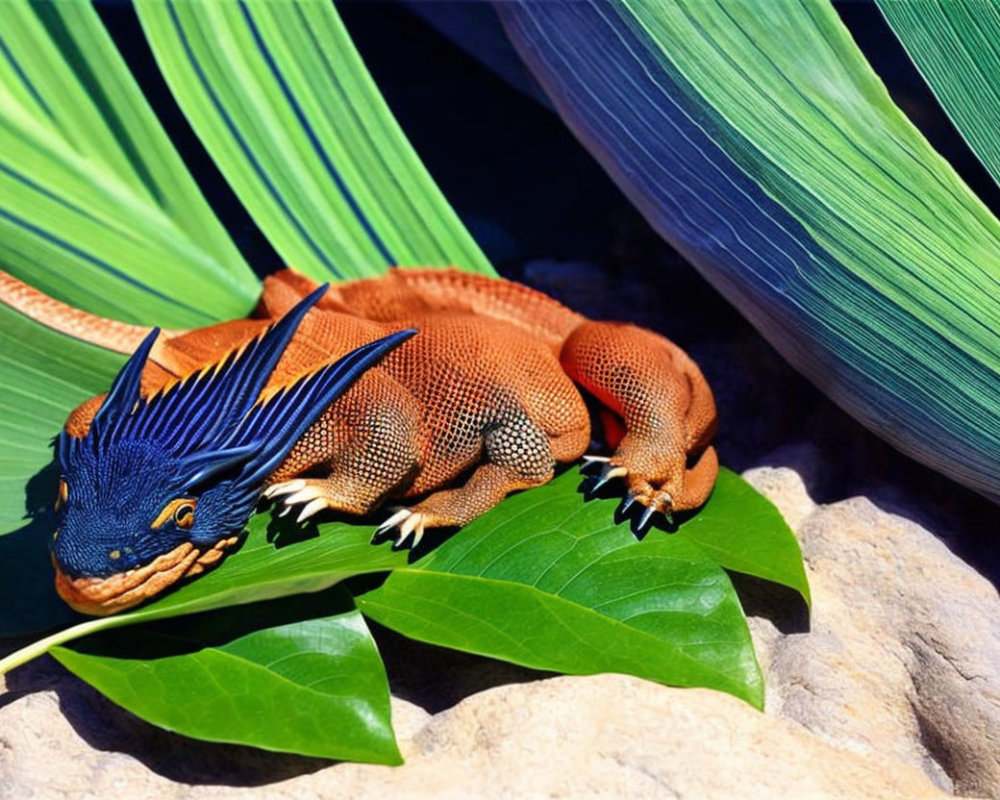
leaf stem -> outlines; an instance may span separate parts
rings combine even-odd
[[[34,642],[12,653],[0,660],[0,675],[4,675],[9,671],[24,664],[33,659],[45,654],[53,647],[96,631],[109,627],[108,619],[102,618],[83,622],[64,629]]]

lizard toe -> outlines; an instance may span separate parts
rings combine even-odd
[[[611,458],[607,456],[593,455],[585,455],[581,457],[583,462],[580,467],[583,472],[599,464],[603,464],[610,462]]]
[[[392,548],[398,550],[407,546],[407,542],[412,536],[412,540],[409,544],[410,549],[415,548],[423,537],[428,520],[427,515],[412,510],[408,508],[399,508],[387,519],[376,528],[373,537],[373,542],[389,535],[394,528],[398,528],[398,534]]]
[[[262,492],[262,496],[269,499],[282,495],[296,493],[306,486],[306,480],[300,478],[276,483],[269,486]]]
[[[585,491],[592,497],[605,485],[612,480],[628,476],[628,469],[613,462],[609,458],[606,462],[599,473],[591,478]]]
[[[648,529],[656,513],[662,513],[669,527],[675,524],[672,515],[674,501],[670,493],[662,489],[658,489],[647,483],[641,482],[628,489],[618,509],[618,519],[623,520],[639,507],[642,509],[635,520],[635,532],[641,533]]]

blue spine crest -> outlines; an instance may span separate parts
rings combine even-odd
[[[398,332],[363,346],[275,391],[264,402],[257,399],[304,316],[326,291],[325,284],[306,297],[266,331],[213,364],[148,397],[140,397],[141,374],[160,329],[152,331],[120,370],[85,437],[76,438],[63,431],[58,438],[58,456],[63,473],[70,474],[81,459],[101,461],[119,444],[132,443],[146,448],[173,465],[177,487],[188,491],[224,473],[231,476],[235,492],[256,492],[267,476],[273,472],[315,419],[366,370],[396,347],[416,333],[415,329]]]

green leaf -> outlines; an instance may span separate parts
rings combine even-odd
[[[726,569],[761,578],[787,586],[798,592],[807,604],[811,604],[811,595],[799,545],[793,533],[776,507],[743,479],[728,469],[721,468],[710,502],[700,511],[682,525],[676,534],[689,540],[716,563]]]
[[[550,484],[509,498],[419,561],[408,563],[408,554],[369,544],[372,526],[330,523],[302,531],[287,521],[260,514],[251,519],[246,544],[215,571],[142,608],[121,615],[87,621],[38,642],[6,663],[7,669],[68,640],[102,630],[216,608],[323,589],[349,576],[393,570],[384,586],[362,598],[362,611],[409,635],[542,668],[572,672],[623,671],[681,685],[717,686],[759,704],[759,675],[736,596],[720,564],[783,583],[809,596],[796,541],[772,505],[725,469],[707,506],[672,535],[655,530],[638,543],[625,524],[614,525],[615,500],[584,501],[576,489],[580,476],[571,470]],[[12,592],[31,581],[52,584],[48,568],[42,573],[12,576]],[[18,621],[21,612],[0,604],[0,632]],[[598,637],[586,661],[577,656],[575,637]],[[564,593],[550,591],[561,576],[578,571],[582,573]],[[618,649],[611,653],[600,643],[606,634],[617,637]],[[441,614],[442,603],[452,603],[462,620]],[[525,624],[538,627],[533,639],[518,633]],[[446,627],[421,636],[411,626]],[[495,557],[484,577],[476,570]],[[653,604],[648,614],[639,606]],[[509,635],[499,641],[504,625]],[[598,574],[603,582],[587,582]],[[0,564],[5,553],[0,539]]]
[[[362,613],[412,638],[508,660],[536,668],[575,674],[622,672],[674,685],[711,687],[727,691],[759,707],[763,702],[763,684],[739,601],[719,560],[729,561],[808,593],[794,537],[768,502],[725,471],[715,493],[703,511],[673,535],[656,530],[637,542],[627,526],[613,524],[617,500],[597,500],[584,504],[576,489],[580,476],[571,470],[546,486],[517,495],[474,522],[419,562],[395,569],[383,585],[357,598]],[[752,531],[757,541],[749,543],[726,529],[731,525],[742,531],[742,515],[767,522]],[[773,566],[767,562],[768,551],[776,555]]]
[[[4,24],[0,36],[0,215],[0,266],[49,294],[90,311],[128,321],[187,328],[246,314],[255,300],[259,285],[200,193],[142,95],[90,4],[7,1],[3,6]]]
[[[876,0],[877,5],[948,115],[995,181],[1000,182],[1000,53],[997,48],[1000,37],[1000,14],[996,5],[977,0]]]
[[[380,274],[390,265],[457,265],[470,270],[492,273],[491,267],[425,171],[392,116],[361,61],[332,4],[298,0],[278,4],[261,0],[220,3],[162,2],[158,0],[137,0],[136,8],[155,57],[175,97],[210,154],[262,230],[287,263],[319,279],[364,277]]]
[[[581,0],[571,3],[524,2],[495,4],[509,35],[569,125],[652,224],[756,325],[785,357],[856,418],[908,454],[995,500],[1000,495],[1000,224],[892,102],[828,1],[773,0],[763,3],[716,0]]]
[[[394,765],[402,763],[391,728],[389,694],[385,671],[370,632],[346,592],[338,591],[204,614],[133,629],[127,636],[100,635],[51,651],[58,661],[113,701],[152,724],[195,738],[322,757]]]

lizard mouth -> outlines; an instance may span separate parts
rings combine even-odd
[[[105,577],[88,576],[73,578],[65,573],[55,564],[55,585],[58,595],[74,610],[88,615],[107,616],[132,607],[156,595],[182,578],[198,575],[225,556],[225,550],[237,542],[238,537],[231,537],[220,541],[211,548],[203,552],[187,541],[173,550],[158,557],[147,565]]]

